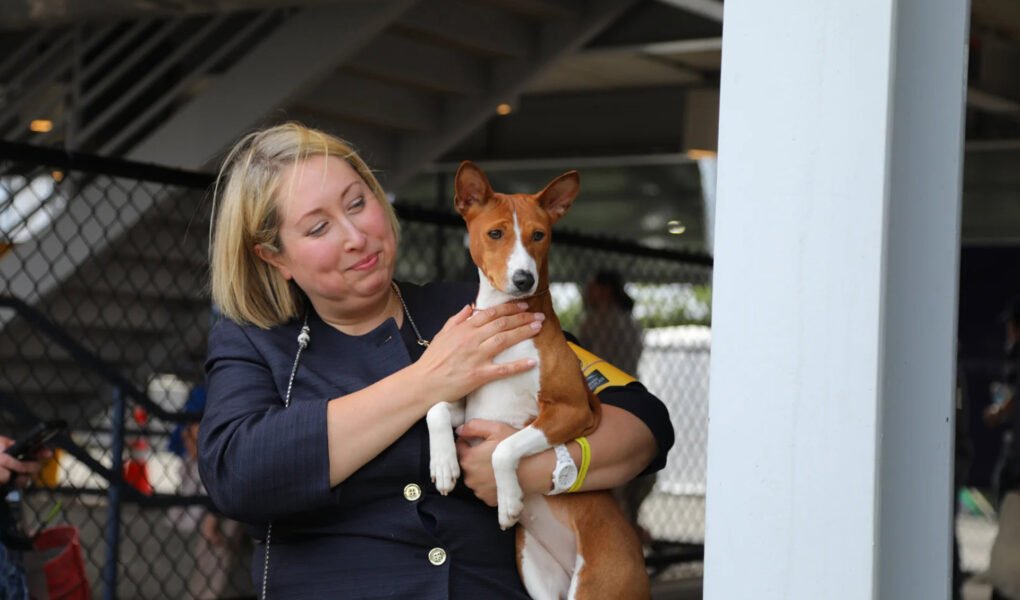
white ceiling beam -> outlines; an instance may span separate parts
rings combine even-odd
[[[718,22],[723,22],[723,3],[718,0],[659,0],[660,2]]]

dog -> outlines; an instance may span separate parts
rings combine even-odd
[[[528,372],[487,384],[467,396],[466,403],[440,403],[431,408],[426,418],[430,440],[430,471],[439,493],[449,494],[460,474],[452,428],[475,418],[504,422],[520,430],[498,444],[491,458],[496,479],[499,524],[504,530],[521,521],[516,533],[518,569],[525,587],[533,599],[650,598],[649,584],[642,551],[635,532],[609,491],[552,495],[524,495],[515,472],[521,459],[594,432],[602,414],[597,396],[589,390],[575,354],[565,338],[549,294],[548,259],[552,225],[568,211],[581,187],[576,170],[557,177],[537,194],[495,194],[483,170],[467,160],[460,165],[455,180],[455,206],[468,226],[471,257],[479,269],[480,285],[475,307],[479,310],[510,301],[527,301],[530,312],[542,311],[547,318],[536,337],[521,342],[496,356],[495,363],[533,357],[538,365]]]

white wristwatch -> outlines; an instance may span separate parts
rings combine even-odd
[[[578,469],[574,461],[565,445],[561,444],[554,447],[557,458],[557,462],[552,474],[552,480],[553,486],[551,491],[546,495],[556,495],[567,491],[573,486],[577,479],[578,475]]]

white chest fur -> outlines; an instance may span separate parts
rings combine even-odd
[[[492,360],[496,363],[503,363],[530,358],[536,361],[536,367],[513,377],[497,380],[483,386],[467,396],[466,419],[478,418],[506,423],[518,429],[538,415],[538,395],[540,388],[540,380],[541,358],[533,340],[527,339],[502,352]],[[476,311],[514,300],[511,296],[504,291],[493,288],[484,273],[479,269],[480,286],[475,305]]]
[[[512,377],[495,381],[485,385],[467,396],[466,415],[467,420],[478,418],[506,423],[519,429],[538,415],[538,393],[540,389],[540,365],[532,369]],[[533,341],[529,339],[519,343],[496,356],[493,362],[502,363],[531,358],[538,363],[540,359],[539,353]]]

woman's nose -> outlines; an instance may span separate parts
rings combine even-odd
[[[365,243],[366,237],[362,231],[351,221],[345,220],[342,226],[344,234],[343,245],[344,249],[348,251],[353,251],[361,249]]]

